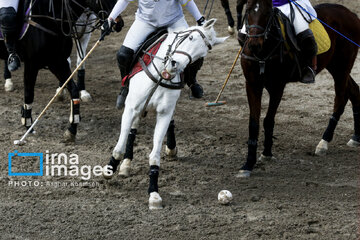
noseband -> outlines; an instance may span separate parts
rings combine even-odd
[[[265,28],[259,25],[253,24],[254,25],[249,25],[248,21],[248,17],[249,13],[247,11],[245,14],[244,19],[245,19],[246,35],[249,38],[257,38],[264,37],[265,39],[269,36],[268,35],[270,32],[271,27],[273,23],[274,17],[275,15],[273,10]],[[248,32],[253,28],[254,28],[262,30],[262,33],[258,34],[254,34],[252,35]]]
[[[193,61],[192,62],[192,57],[187,53],[183,51],[177,49],[180,45],[186,38],[190,37],[191,33],[196,32],[198,32],[204,41],[209,50],[213,49],[212,48],[212,47],[206,36],[205,36],[203,32],[198,29],[193,29],[191,30],[177,32],[172,44],[169,45],[168,48],[166,55],[164,59],[164,63],[169,60],[171,60],[171,56],[172,56],[176,53],[182,54],[188,57],[189,59],[189,63],[190,65]],[[174,50],[172,52],[171,49],[172,49],[174,44],[175,44]],[[180,40],[175,43],[175,42],[179,37],[180,39]]]

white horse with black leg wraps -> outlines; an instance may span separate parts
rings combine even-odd
[[[109,163],[106,167],[104,173],[104,177],[109,178],[113,176],[125,152],[127,139],[131,128],[136,128],[140,118],[146,108],[153,108],[156,112],[156,124],[153,139],[153,148],[149,156],[150,174],[150,182],[148,191],[149,195],[149,209],[162,209],[162,200],[158,192],[158,179],[160,163],[160,156],[163,140],[173,115],[178,98],[179,98],[181,89],[169,89],[161,84],[178,85],[182,83],[180,75],[188,64],[198,59],[207,55],[208,50],[217,44],[224,42],[226,38],[217,38],[213,26],[217,19],[211,19],[202,26],[191,27],[183,31],[179,32],[169,33],[150,64],[143,70],[134,75],[130,80],[129,91],[125,104],[125,108],[122,117],[120,136]],[[129,168],[128,162],[124,161],[120,167],[120,170]]]

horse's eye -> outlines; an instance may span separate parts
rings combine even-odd
[[[193,36],[191,34],[189,37],[190,42],[191,41],[193,40]]]

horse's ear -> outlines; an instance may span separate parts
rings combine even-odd
[[[215,46],[215,45],[223,43],[225,40],[229,38],[229,36],[226,37],[216,38],[214,43],[213,46]]]
[[[205,22],[203,26],[205,30],[206,29],[210,29],[212,26],[213,28],[213,26],[217,20],[218,19],[213,18]]]

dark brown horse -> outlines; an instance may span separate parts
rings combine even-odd
[[[248,0],[245,16],[248,28],[246,41],[244,47],[241,63],[246,81],[247,96],[250,109],[248,151],[246,163],[242,166],[239,177],[248,177],[253,169],[257,159],[256,155],[259,130],[259,123],[261,108],[261,100],[264,87],[268,91],[270,98],[267,113],[263,123],[265,136],[264,147],[261,158],[266,159],[272,159],[273,131],[275,123],[274,119],[283,94],[286,83],[292,81],[298,81],[298,77],[290,77],[294,64],[288,53],[281,54],[282,45],[281,38],[273,17],[274,11],[271,0]],[[319,19],[349,38],[352,42],[337,33],[328,27],[325,27],[331,40],[331,48],[325,53],[318,55],[317,73],[326,68],[333,77],[335,84],[335,100],[333,112],[326,130],[316,150],[316,154],[322,154],[326,152],[328,143],[332,140],[334,131],[348,101],[352,103],[354,118],[354,134],[348,143],[349,146],[360,146],[360,96],[359,87],[350,75],[351,70],[357,55],[360,42],[360,19],[352,12],[343,6],[335,4],[322,4],[315,7]]]

